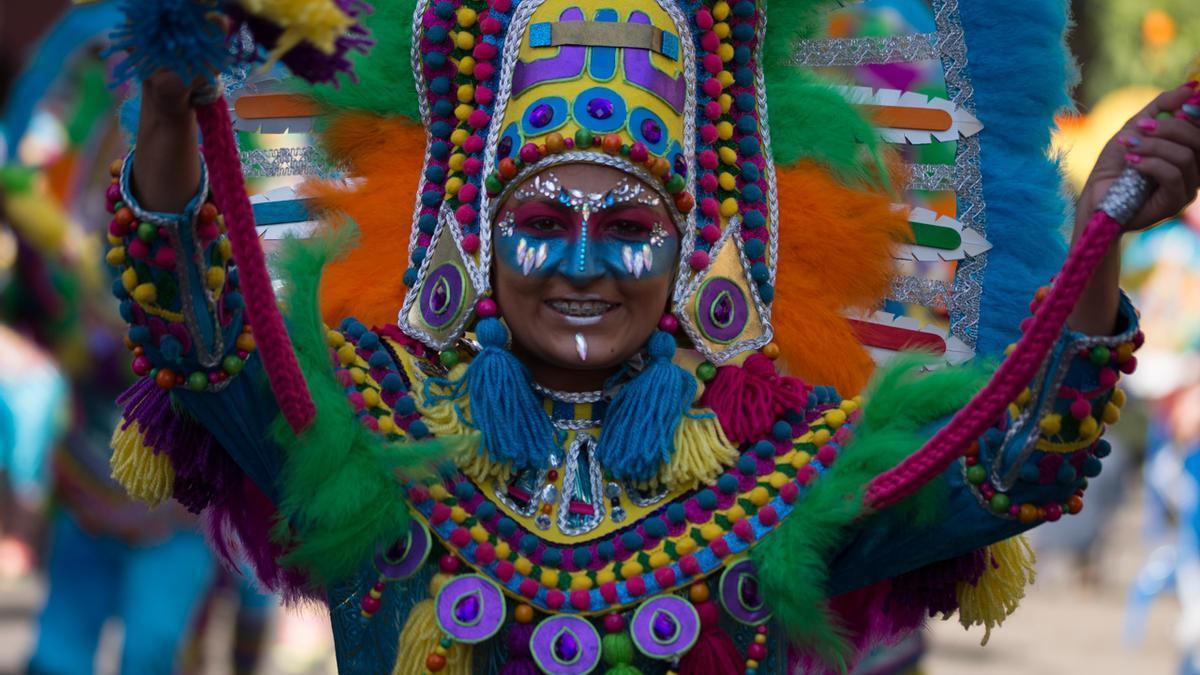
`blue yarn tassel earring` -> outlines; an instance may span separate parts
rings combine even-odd
[[[695,398],[697,385],[692,375],[672,362],[676,347],[675,339],[668,333],[659,330],[652,335],[648,344],[649,363],[642,373],[621,388],[609,407],[597,451],[597,458],[608,474],[619,480],[646,481],[655,475],[661,465],[669,460],[673,451],[675,430]]]
[[[481,432],[482,448],[494,462],[510,463],[514,470],[544,467],[555,436],[548,415],[532,391],[530,371],[506,348],[509,332],[499,319],[491,317],[480,320],[475,331],[483,350],[471,361],[465,375],[467,390],[470,394],[470,410],[473,425]]]

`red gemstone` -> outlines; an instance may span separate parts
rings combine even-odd
[[[381,608],[381,601],[368,594],[363,596],[360,603],[361,605],[362,611],[368,614],[374,614]]]

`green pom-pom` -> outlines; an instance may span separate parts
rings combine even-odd
[[[207,387],[208,379],[205,373],[201,371],[194,371],[187,377],[186,384],[189,389],[193,391],[203,391]]]
[[[1093,363],[1098,366],[1106,365],[1110,361],[1111,355],[1109,349],[1103,346],[1097,346],[1091,350],[1090,358]]]
[[[997,493],[990,499],[990,507],[997,513],[1006,513],[1009,509],[1011,505],[1011,501],[1007,494]]]
[[[982,466],[977,464],[970,467],[967,471],[966,476],[968,481],[977,485],[982,483],[986,478],[987,470]]]
[[[609,673],[639,672],[631,666],[634,655],[634,646],[628,634],[624,632],[606,634],[602,641],[603,657],[605,662],[610,668]],[[632,670],[619,670],[625,667]]]
[[[696,367],[696,376],[702,381],[707,382],[712,380],[716,374],[716,368],[711,362],[705,362]]]

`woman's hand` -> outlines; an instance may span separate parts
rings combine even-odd
[[[1075,234],[1077,238],[1116,178],[1129,166],[1153,180],[1156,187],[1144,206],[1124,227],[1125,232],[1142,230],[1177,215],[1195,198],[1200,187],[1200,119],[1178,114],[1185,103],[1200,105],[1200,93],[1193,82],[1182,87],[1163,93],[1137,115],[1106,145],[1089,178],[1077,206]],[[1086,334],[1107,335],[1115,331],[1119,305],[1120,247],[1118,241],[1098,265],[1068,320],[1068,327]]]
[[[134,193],[142,207],[151,211],[175,213],[183,210],[199,189],[200,167],[196,120],[192,105],[196,91],[207,84],[201,78],[188,85],[175,73],[163,69],[143,82],[139,122],[132,177]]]
[[[1179,88],[1162,93],[1136,116],[1128,121],[1121,131],[1105,146],[1088,180],[1078,204],[1078,219],[1084,222],[1090,217],[1114,180],[1129,166],[1154,181],[1156,188],[1143,207],[1125,227],[1125,231],[1143,230],[1177,215],[1195,199],[1200,185],[1200,117],[1194,118],[1179,112],[1184,104],[1190,102],[1200,110],[1200,91],[1189,84]]]

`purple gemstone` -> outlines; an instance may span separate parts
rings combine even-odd
[[[604,120],[610,118],[614,112],[614,106],[612,102],[605,98],[598,97],[591,99],[587,105],[587,112],[593,118],[599,120]]]
[[[645,119],[641,125],[641,133],[644,139],[651,144],[655,144],[661,141],[662,137],[662,129],[658,122],[652,119]]]
[[[409,540],[406,538],[395,542],[388,550],[386,556],[388,560],[396,561],[403,559],[407,552]]]
[[[687,163],[683,155],[681,153],[675,157],[674,164],[674,172],[680,175],[686,177],[688,168]]]
[[[532,126],[539,129],[543,128],[550,124],[553,120],[554,115],[553,110],[549,104],[540,104],[531,111],[529,121]]]
[[[655,614],[652,623],[652,630],[656,639],[662,642],[668,641],[675,637],[678,630],[676,621],[668,612],[659,612]]]
[[[498,144],[498,156],[502,158],[510,156],[513,145],[513,141],[511,136],[504,136]]]
[[[728,326],[732,318],[734,309],[732,300],[728,293],[722,293],[715,302],[712,315],[714,321],[720,326]]]
[[[448,284],[444,278],[439,278],[435,284],[431,294],[430,307],[435,313],[440,314],[445,311],[449,303],[449,295]]]
[[[462,624],[470,624],[475,622],[479,615],[480,611],[480,601],[477,593],[471,593],[457,600],[454,607],[455,618]]]
[[[739,597],[745,608],[750,609],[761,607],[762,603],[759,595],[757,581],[755,577],[748,574],[742,577],[739,586]]]
[[[575,636],[568,630],[563,630],[555,639],[553,646],[555,657],[562,663],[569,663],[574,661],[578,655],[579,651],[579,643]]]

